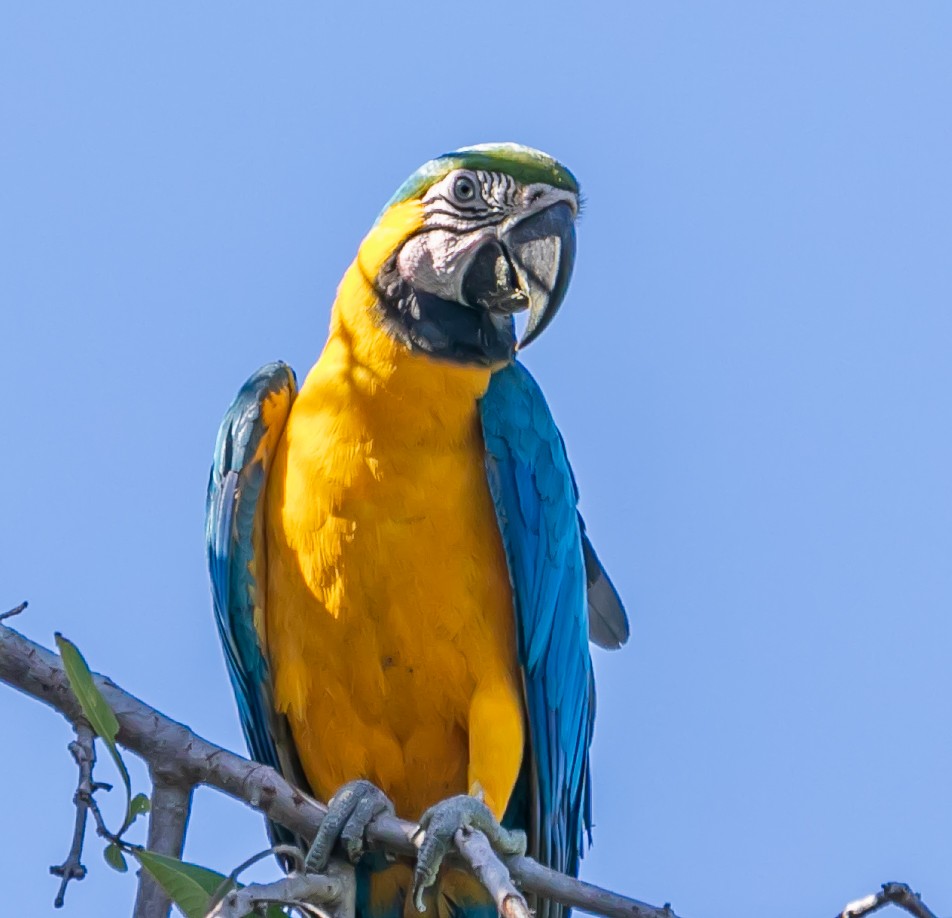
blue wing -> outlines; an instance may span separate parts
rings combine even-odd
[[[541,392],[527,370],[517,363],[495,374],[481,405],[488,478],[505,547],[513,589],[520,659],[523,674],[530,735],[532,771],[530,853],[546,865],[564,872],[576,874],[585,831],[591,830],[591,800],[589,758],[594,712],[594,690],[588,640],[588,620],[582,527],[576,510],[577,494],[563,444]],[[539,915],[558,914],[554,905],[540,902]]]
[[[265,562],[262,531],[263,501],[268,470],[296,393],[296,381],[291,368],[277,361],[262,368],[244,384],[221,423],[209,482],[206,507],[206,542],[215,616],[239,710],[241,724],[252,759],[276,768],[299,787],[306,788],[286,720],[274,711],[267,657],[264,623]],[[272,837],[287,841],[290,835],[271,824]]]

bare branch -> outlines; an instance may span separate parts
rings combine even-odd
[[[28,607],[28,601],[24,601],[17,606],[1,614],[0,615],[0,621],[2,621],[11,618],[20,614]]]
[[[181,858],[190,811],[193,785],[171,782],[159,771],[152,769],[153,788],[149,816],[147,850],[176,858]],[[138,890],[133,914],[135,918],[168,918],[172,903],[162,888],[147,870],[140,868]]]
[[[293,872],[305,873],[305,860],[301,851],[293,845],[280,844],[258,852],[247,859],[231,871],[211,896],[207,908],[210,915],[216,914],[216,908],[225,896],[239,885],[239,878],[244,871],[264,859],[271,856],[283,855],[294,862]]]
[[[340,861],[331,861],[325,874],[312,874],[294,873],[273,883],[265,884],[254,884],[228,892],[208,913],[207,918],[242,918],[246,915],[256,914],[255,909],[267,905],[280,905],[291,906],[309,915],[326,915],[332,918],[353,918],[355,912],[356,882],[353,867]]]
[[[69,854],[62,865],[50,867],[50,873],[61,878],[61,883],[53,905],[60,909],[64,904],[67,885],[72,880],[83,880],[88,872],[81,862],[89,804],[93,790],[92,773],[95,762],[94,735],[88,724],[83,721],[75,725],[77,738],[69,744],[69,750],[78,766],[79,776],[76,792],[74,796],[75,814],[74,830]],[[27,603],[22,603],[19,608],[2,616],[7,617],[24,609]]]
[[[923,902],[918,893],[914,892],[908,885],[903,883],[890,882],[883,885],[879,892],[848,903],[836,918],[861,918],[888,905],[893,904],[905,910],[917,918],[938,918]]]
[[[93,677],[117,717],[121,728],[117,740],[171,780],[185,786],[203,783],[244,802],[306,839],[314,837],[327,808],[292,786],[270,767],[249,761],[211,743],[132,696],[101,675]],[[526,890],[537,895],[610,918],[677,918],[669,907],[659,908],[600,888],[549,869],[527,857],[514,856],[503,859],[513,880]],[[81,712],[57,655],[0,624],[0,680],[53,707],[74,723],[81,719]],[[378,817],[367,830],[370,843],[394,853],[412,856],[417,852],[412,840],[418,826],[386,815]]]
[[[530,918],[530,910],[524,897],[512,882],[509,871],[506,866],[495,853],[484,833],[478,830],[467,827],[456,830],[455,839],[457,848],[470,865],[475,875],[492,896],[496,904],[499,915],[503,918]]]
[[[119,742],[149,763],[158,795],[161,774],[162,799],[153,798],[153,809],[168,813],[169,819],[150,824],[149,848],[178,857],[188,815],[188,801],[194,784],[206,784],[244,802],[304,838],[313,838],[326,812],[326,807],[294,788],[270,767],[249,761],[207,741],[119,688],[109,679],[96,675],[95,680],[120,723]],[[69,856],[62,866],[50,870],[63,879],[56,904],[61,906],[68,877],[79,879],[86,873],[80,862],[86,814],[91,811],[102,836],[115,839],[104,825],[94,798],[92,734],[72,693],[58,656],[0,623],[0,680],[56,709],[75,725],[78,740],[69,746],[80,769],[76,826]],[[459,833],[455,840],[461,856],[492,895],[503,918],[524,918],[524,901],[515,884],[532,893],[607,918],[677,918],[669,904],[660,909],[551,870],[526,856],[497,857],[481,832]],[[244,887],[245,898],[233,900],[230,892],[216,906],[218,918],[241,913],[251,903],[288,902],[307,914],[331,913],[337,918],[353,918],[353,907],[323,901],[329,894],[328,877],[294,874],[276,883]],[[880,892],[849,903],[836,918],[861,918],[891,903],[919,918],[937,918],[907,884],[887,882]],[[368,827],[368,840],[374,846],[398,855],[415,856],[417,825],[382,814]],[[136,912],[137,918],[151,918],[164,912]]]

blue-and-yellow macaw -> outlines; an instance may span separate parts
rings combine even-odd
[[[525,309],[529,319],[520,347],[539,335],[561,304],[573,268],[579,187],[571,172],[546,154],[513,143],[465,148],[426,163],[398,190],[375,222],[339,286],[326,347],[298,393],[292,370],[280,362],[263,367],[241,389],[220,428],[208,492],[207,541],[216,617],[250,752],[332,806],[310,857],[320,867],[339,836],[357,866],[360,918],[390,918],[403,912],[412,887],[442,915],[489,916],[495,907],[474,881],[457,869],[437,873],[439,854],[412,869],[363,854],[362,835],[372,817],[392,805],[399,816],[420,821],[444,848],[464,821],[485,828],[504,850],[515,850],[526,833],[530,855],[561,871],[576,873],[584,833],[591,828],[589,751],[595,709],[589,638],[616,647],[628,637],[621,603],[586,537],[565,448],[539,387],[518,361],[513,315]],[[560,915],[559,907],[539,902],[541,915]]]

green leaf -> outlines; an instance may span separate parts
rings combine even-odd
[[[179,909],[189,918],[204,918],[210,898],[226,878],[221,874],[200,866],[145,850],[135,850],[134,855],[154,878]]]
[[[116,742],[119,726],[117,718],[97,687],[87,663],[77,647],[60,633],[55,633],[55,639],[71,688],[80,704],[84,715],[96,733],[106,745],[121,775],[126,791],[127,800],[126,815],[123,826],[117,834],[121,835],[133,820],[131,783],[129,774],[119,752]]]
[[[211,897],[226,879],[224,875],[207,868],[143,849],[135,849],[132,853],[148,871],[187,918],[205,918]],[[265,913],[266,918],[287,918],[286,912],[276,906],[269,906]]]
[[[105,701],[95,684],[86,661],[75,645],[60,633],[56,633],[55,638],[72,689],[80,703],[85,716],[97,734],[108,742],[114,743],[119,727],[115,714]]]
[[[132,799],[129,806],[129,812],[134,817],[149,813],[151,808],[150,800],[144,793],[137,793]]]
[[[104,859],[109,866],[121,873],[127,872],[128,866],[122,851],[118,845],[114,843],[110,843],[104,850]]]

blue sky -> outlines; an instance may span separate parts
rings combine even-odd
[[[421,161],[466,143],[510,139],[549,150],[579,175],[587,198],[574,283],[558,320],[526,354],[568,442],[590,530],[632,613],[634,638],[622,653],[597,655],[599,714],[594,750],[596,845],[582,867],[584,877],[695,917],[827,915],[890,878],[912,882],[939,914],[952,914],[952,670],[952,266],[952,6],[944,2],[490,3],[463,9],[444,3],[358,4],[4,4],[0,10],[0,359],[4,390],[0,607],[32,601],[16,626],[48,645],[56,628],[77,641],[94,667],[214,741],[240,750],[240,731],[211,617],[202,546],[203,493],[218,420],[239,385],[259,364],[282,357],[303,373],[320,353],[336,284],[383,202]],[[49,915],[56,884],[46,869],[66,855],[74,780],[65,723],[12,692],[0,690],[6,752],[0,759],[0,871],[10,914]],[[187,856],[226,871],[265,844],[259,817],[205,791],[197,797]],[[87,880],[70,888],[66,915],[128,914],[135,883],[108,870],[90,839]]]

